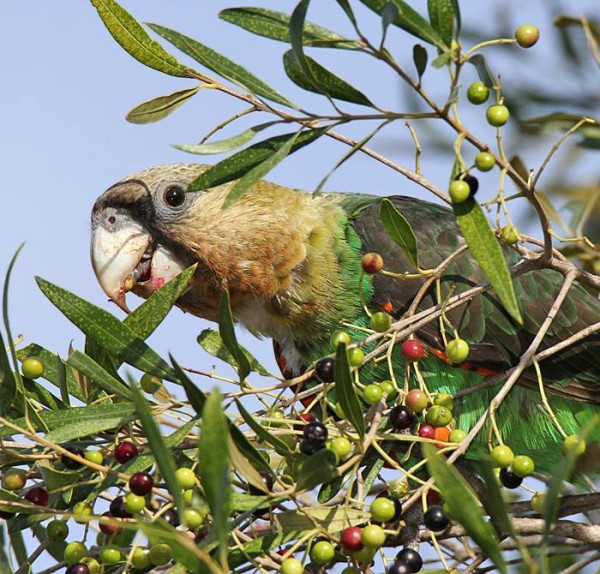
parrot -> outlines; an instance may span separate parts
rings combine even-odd
[[[238,200],[224,208],[223,204],[235,181],[188,193],[188,186],[211,166],[198,164],[173,164],[153,167],[134,173],[115,184],[96,199],[91,216],[91,262],[99,284],[109,299],[127,312],[126,295],[129,291],[145,299],[186,268],[197,264],[192,280],[175,304],[187,313],[216,322],[222,293],[228,289],[233,320],[257,337],[272,339],[287,377],[295,377],[332,352],[331,335],[343,323],[369,328],[365,306],[372,311],[385,310],[396,320],[404,317],[427,278],[418,274],[404,250],[387,233],[380,218],[382,195],[301,191],[263,180],[254,183]],[[514,288],[524,319],[520,325],[505,311],[497,295],[489,289],[445,314],[469,346],[468,362],[456,365],[447,360],[440,321],[431,321],[414,334],[428,353],[418,366],[430,393],[459,394],[453,411],[457,427],[468,431],[485,411],[500,387],[483,384],[489,376],[513,367],[536,336],[563,283],[563,274],[551,268],[534,268],[514,278]],[[525,370],[495,413],[495,426],[515,453],[530,455],[536,462],[536,469],[547,472],[561,459],[564,435],[577,434],[600,410],[600,334],[597,330],[540,362],[538,376],[532,367]],[[435,268],[465,243],[451,208],[407,196],[391,196],[387,198],[411,226],[417,242],[420,268]],[[600,321],[600,300],[575,280],[538,350],[546,349]],[[426,309],[487,280],[468,248],[450,262],[437,283],[430,286],[416,309]],[[600,429],[588,436],[586,454],[578,463],[586,472],[598,467]],[[389,273],[364,274],[360,263],[367,252],[380,254]],[[518,252],[504,244],[503,252],[510,266],[521,260]],[[405,374],[402,354],[393,352],[393,368]],[[491,433],[487,422],[477,440],[486,445]],[[366,382],[373,382],[382,374],[365,369]],[[546,399],[560,425],[560,431],[544,407]],[[460,396],[461,389],[475,389]]]

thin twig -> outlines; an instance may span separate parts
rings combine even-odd
[[[589,565],[596,561],[600,558],[600,553],[595,553],[590,556],[583,558],[562,570],[557,574],[576,574],[581,572],[585,566]]]
[[[46,539],[30,554],[26,561],[21,564],[14,574],[26,574],[30,572],[33,564],[41,555],[45,551],[51,542],[47,539]]]

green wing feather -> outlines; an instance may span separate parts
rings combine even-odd
[[[510,318],[493,292],[489,292],[448,313],[449,320],[471,347],[469,362],[489,370],[501,371],[515,364],[532,341],[546,317],[563,282],[563,277],[559,272],[549,269],[539,269],[523,274],[515,279],[515,290],[522,307],[525,323],[521,327]],[[600,404],[600,335],[593,335],[540,363],[545,384],[560,393],[572,398]],[[434,268],[464,243],[450,210],[437,205],[407,197],[389,198],[410,223],[417,238],[421,268]],[[600,302],[578,284],[574,284],[542,343],[540,350],[548,348],[569,337],[587,326],[600,320]],[[353,225],[362,241],[362,252],[377,251],[383,256],[386,269],[400,273],[413,269],[408,259],[394,241],[389,238],[379,222],[378,204],[371,204],[354,219]],[[446,298],[485,282],[485,278],[477,263],[467,250],[449,266],[440,281],[441,301],[437,297],[435,288],[430,288],[419,308],[424,309],[442,301]],[[374,279],[373,306],[382,305],[390,301],[396,316],[403,315],[425,281],[420,279],[396,279],[377,274]],[[427,342],[438,350],[443,348],[442,337],[436,320],[418,334]],[[519,255],[508,247],[504,251],[510,265],[519,261]],[[528,371],[522,382],[537,385],[534,374]]]
[[[469,364],[500,372],[514,365],[536,335],[562,285],[563,275],[549,268],[527,272],[515,279],[515,290],[521,304],[525,323],[521,326],[512,321],[493,292],[489,292],[448,313],[448,319],[470,346]],[[600,402],[600,335],[594,334],[540,363],[546,396],[556,418],[566,434],[576,434],[598,410]],[[515,452],[533,456],[539,471],[548,471],[562,456],[562,435],[542,405],[539,384],[533,369],[528,369],[503,402],[496,413],[497,429]],[[389,198],[410,223],[416,236],[421,268],[434,268],[464,243],[450,210],[437,205],[406,197]],[[500,387],[478,387],[485,378],[476,372],[451,366],[430,353],[419,365],[429,391],[454,393],[469,388],[474,390],[456,401],[455,415],[459,428],[470,429],[485,411]],[[539,349],[548,348],[600,320],[600,302],[579,285],[574,284]],[[385,260],[385,269],[399,273],[413,271],[413,267],[398,245],[387,234],[380,223],[378,203],[360,209],[352,224],[362,243],[362,252],[379,252]],[[423,283],[423,279],[397,279],[378,274],[372,278],[374,290],[369,304],[373,309],[391,302],[394,316],[399,317],[407,310]],[[441,300],[486,281],[477,263],[467,251],[448,267],[439,284]],[[438,321],[434,321],[417,334],[432,348],[443,349]],[[592,443],[578,463],[582,471],[587,465],[597,468],[600,449]],[[425,309],[439,302],[435,288],[430,288],[418,309]],[[518,253],[505,247],[506,260],[512,265],[519,260]],[[487,443],[489,420],[478,441]],[[588,440],[600,443],[600,429]],[[402,359],[397,351],[393,362],[400,367]]]

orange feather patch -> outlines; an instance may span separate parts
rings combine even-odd
[[[484,367],[477,366],[467,362],[463,362],[459,364],[455,364],[450,361],[446,355],[445,351],[437,349],[429,348],[433,355],[447,364],[450,364],[462,369],[474,372],[483,376],[492,376],[498,374],[496,371],[491,370]]]
[[[393,306],[391,300],[389,300],[384,304],[379,306],[380,310],[389,314],[391,314],[393,310]]]

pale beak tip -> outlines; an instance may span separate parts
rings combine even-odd
[[[115,298],[111,297],[110,300],[114,303],[127,314],[130,314],[131,312],[126,303],[125,293],[121,292],[118,296],[114,297]]]

